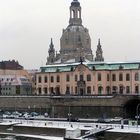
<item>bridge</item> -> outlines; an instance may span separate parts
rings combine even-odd
[[[136,114],[136,108],[137,106],[140,102],[140,94],[124,94],[126,95],[116,94],[118,95],[100,96],[0,96],[0,109],[7,110],[14,110],[35,111],[45,111],[49,112],[52,117],[67,117],[68,113],[72,113],[74,115],[78,117],[82,116],[83,117],[92,117],[90,116],[99,117],[109,117],[118,116],[129,117],[133,118]],[[95,115],[97,114],[98,116]]]

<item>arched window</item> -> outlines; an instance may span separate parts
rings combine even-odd
[[[106,94],[110,94],[110,87],[108,85],[106,88]]]
[[[119,88],[119,93],[122,94],[124,93],[124,89],[123,85],[120,85]]]
[[[87,88],[87,94],[91,94],[91,87],[89,85]]]
[[[40,86],[38,89],[38,93],[41,94],[42,92],[42,90]]]
[[[135,93],[139,93],[139,86],[137,84],[135,87]]]
[[[104,87],[100,86],[98,88],[98,94],[100,94],[101,96],[103,89],[103,88]]]
[[[91,75],[89,73],[87,76],[87,81],[91,81]]]
[[[56,89],[56,95],[60,95],[60,86],[56,86],[55,91]]]
[[[47,94],[48,92],[48,88],[46,87],[44,87],[44,93]]]
[[[115,94],[117,93],[117,88],[118,87],[114,86],[112,88],[112,93]]]
[[[81,18],[80,15],[80,10],[78,10],[78,17],[76,18]]]
[[[66,95],[70,95],[70,88],[67,84],[66,89]]]
[[[75,18],[75,12],[76,11],[72,10],[72,18]]]
[[[135,81],[139,81],[139,73],[135,73]]]
[[[50,92],[53,96],[54,94],[54,88],[52,87],[50,87]]]

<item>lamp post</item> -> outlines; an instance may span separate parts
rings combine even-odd
[[[136,108],[137,121],[137,129],[138,127],[138,119],[139,109],[138,111],[140,104],[140,103],[139,103]]]

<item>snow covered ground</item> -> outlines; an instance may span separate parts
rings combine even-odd
[[[140,126],[134,125],[126,125],[116,124],[100,123],[90,123],[76,122],[72,122],[56,121],[52,121],[36,120],[27,120],[11,119],[6,119],[1,122],[0,125],[10,125],[15,124],[17,126],[27,126],[32,127],[49,128],[60,128],[67,129],[71,128],[75,129],[86,130],[98,129],[105,128],[113,128],[109,130],[106,131],[111,132],[127,133],[140,134]],[[42,137],[43,139],[52,140],[63,140],[63,138],[61,137],[55,137],[43,136],[29,135],[27,136],[34,137]],[[18,135],[20,135],[19,133]]]

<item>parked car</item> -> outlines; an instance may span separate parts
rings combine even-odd
[[[49,117],[48,113],[46,113],[48,112],[44,113],[44,117]]]
[[[36,112],[31,112],[30,115],[32,117],[40,115]]]

